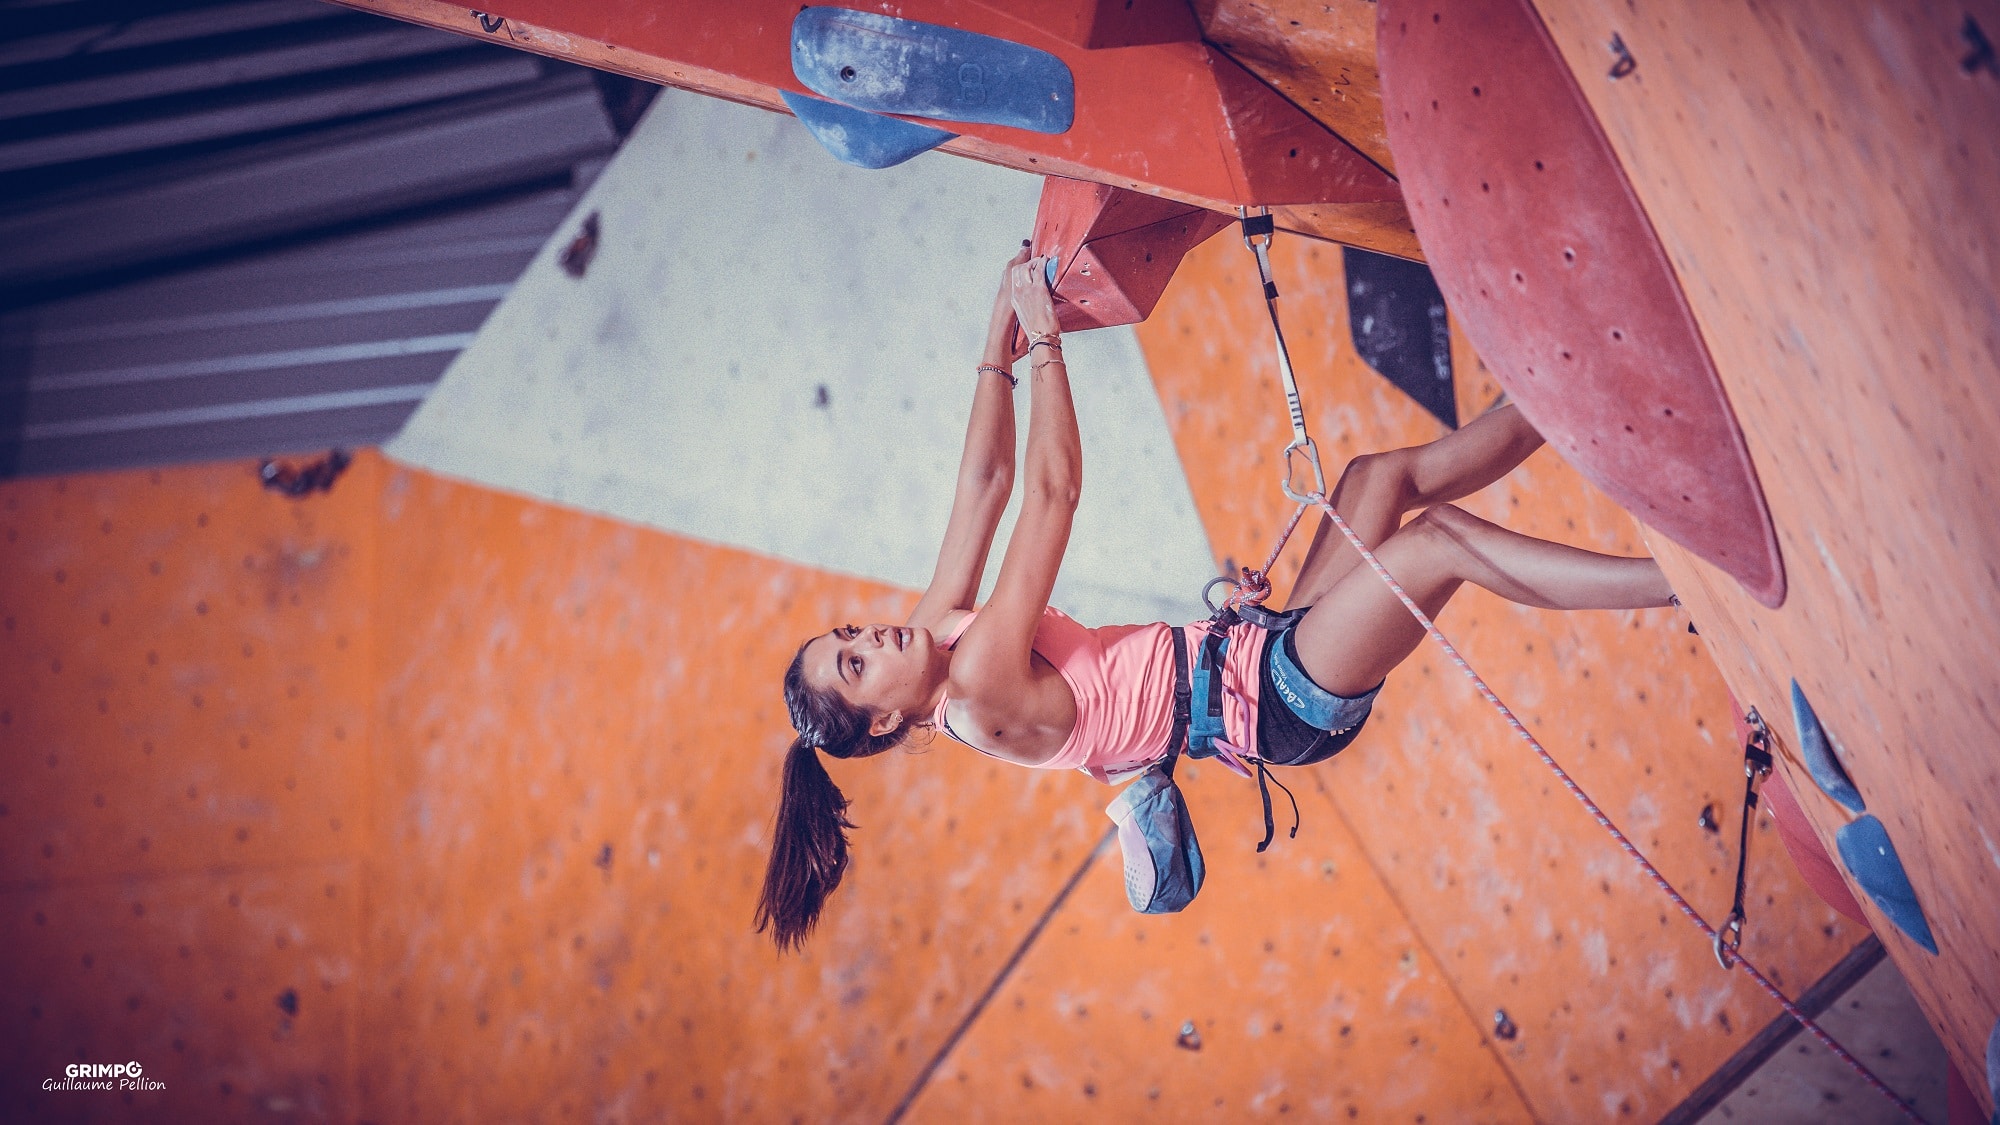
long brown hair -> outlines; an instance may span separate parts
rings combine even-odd
[[[849,803],[818,759],[821,752],[838,759],[866,758],[899,746],[909,733],[909,723],[881,737],[868,733],[873,716],[833,691],[815,688],[806,682],[804,667],[805,644],[801,646],[784,675],[783,694],[796,736],[785,755],[781,797],[773,835],[773,844],[755,916],[756,932],[770,930],[780,951],[800,949],[819,918],[826,899],[840,883],[848,865],[849,829],[856,827],[846,816]]]

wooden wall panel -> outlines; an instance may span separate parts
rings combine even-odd
[[[1395,164],[1387,143],[1376,62],[1376,6],[1373,0],[1196,0],[1194,6],[1205,38],[1393,176]],[[1407,208],[1398,205],[1282,206],[1273,209],[1280,229],[1358,246],[1413,260],[1424,259]]]
[[[1372,0],[1195,0],[1194,7],[1206,38],[1385,169],[1395,171],[1383,120],[1376,60],[1376,9]]]
[[[791,737],[778,686],[784,668],[805,637],[843,621],[901,620],[914,595],[396,468],[384,490],[384,618],[398,624],[383,646],[378,823],[383,854],[367,938],[372,964],[362,1019],[385,1033],[362,1048],[363,1104],[380,1119],[826,1119],[879,1116],[896,1102],[1099,837],[1096,808],[1073,800],[1065,779],[999,765],[949,745],[832,767],[859,825],[853,869],[806,954],[782,959],[749,926],[777,802],[780,758]]]
[[[1706,567],[1663,545],[1661,555],[1737,696],[1769,715],[1788,715],[1788,683],[1796,677],[1844,752],[1857,785],[1898,846],[1941,949],[1933,958],[1875,914],[1876,929],[1963,1073],[1983,1073],[1985,1041],[2000,1009],[2000,774],[2000,637],[1990,625],[2000,598],[2000,522],[1993,518],[2000,402],[1990,391],[2000,356],[2000,217],[1991,200],[2000,172],[2000,90],[1990,63],[1978,66],[1966,23],[2000,33],[1998,6],[1826,5],[1786,2],[1727,8],[1672,0],[1642,9],[1591,0],[1543,0],[1537,6],[1603,125],[1668,251],[1740,418],[1779,532],[1792,593],[1781,610],[1764,610]],[[1793,788],[1825,838],[1848,818],[1803,778],[1781,721]],[[1608,81],[1605,44],[1616,31],[1638,64],[1629,79]]]
[[[329,495],[294,502],[259,489],[251,464],[9,482],[0,493],[0,878],[0,946],[8,951],[0,977],[6,1005],[0,1115],[12,1120],[240,1120],[279,1111],[338,1121],[354,1115],[351,1072],[367,835],[378,461],[363,458]],[[42,1092],[69,1062],[139,1062],[162,1092]]]
[[[1262,857],[1254,850],[1263,828],[1257,789],[1212,763],[1187,762],[1177,772],[1207,859],[1207,884],[1193,905],[1179,915],[1141,916],[1127,907],[1114,843],[913,1107],[910,1121],[1254,1120],[1509,1123],[1535,1120],[1475,1017],[1455,997],[1453,979],[1417,932],[1336,805],[1300,770],[1280,776],[1297,791],[1304,826],[1289,840],[1290,806],[1274,786],[1279,837]],[[1110,791],[1078,777],[1069,783],[1100,805]],[[1196,1039],[1180,1034],[1191,1021]]]

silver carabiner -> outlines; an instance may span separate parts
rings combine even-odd
[[[1735,952],[1740,947],[1744,919],[1740,913],[1733,912],[1723,927],[1717,930],[1712,943],[1713,951],[1720,966],[1726,971],[1732,969],[1736,961]]]
[[[1212,590],[1219,584],[1228,584],[1232,590],[1240,590],[1241,586],[1236,580],[1227,575],[1222,575],[1211,579],[1202,589],[1202,600],[1212,616],[1220,612],[1222,608],[1213,603],[1210,596]],[[1225,606],[1229,599],[1225,597]]]
[[[1256,253],[1270,245],[1274,237],[1274,231],[1265,231],[1257,235],[1252,235],[1249,230],[1249,207],[1240,205],[1237,209],[1243,232],[1242,236],[1246,247]],[[1271,210],[1267,207],[1262,207],[1259,219],[1269,218]],[[1266,259],[1264,271],[1264,280],[1269,281],[1268,266]],[[1262,239],[1262,243],[1257,242],[1258,237]]]
[[[1310,436],[1300,436],[1285,447],[1281,483],[1284,494],[1296,504],[1315,504],[1326,498],[1326,484],[1323,469],[1315,443]],[[1302,495],[1292,488],[1292,457],[1295,451],[1303,450],[1313,475],[1314,491],[1311,495]]]
[[[1241,567],[1241,579],[1223,575],[1212,579],[1203,587],[1202,599],[1211,616],[1216,616],[1226,609],[1239,611],[1260,605],[1271,593],[1271,587],[1267,576],[1263,572]],[[1228,585],[1232,592],[1226,596],[1220,607],[1211,600],[1211,591],[1218,585]]]

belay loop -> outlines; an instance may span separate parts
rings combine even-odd
[[[1758,785],[1771,771],[1773,764],[1768,728],[1754,706],[1744,718],[1751,731],[1745,746],[1744,770],[1746,779],[1739,844],[1739,861],[1736,876],[1732,910],[1723,925],[1717,928],[1712,944],[1717,961],[1725,971],[1736,965],[1746,916],[1745,910],[1748,834],[1753,813],[1759,803]]]
[[[1250,620],[1263,625],[1261,618],[1271,614],[1260,608],[1272,591],[1265,571],[1242,566],[1237,577],[1223,575],[1212,579],[1203,587],[1202,598],[1205,608],[1209,609],[1211,621],[1219,628],[1225,629],[1242,620]],[[1219,606],[1213,599],[1212,591],[1219,585],[1227,586],[1230,590]]]

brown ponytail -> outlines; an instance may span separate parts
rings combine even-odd
[[[847,830],[855,826],[844,816],[849,803],[820,763],[815,747],[800,738],[793,741],[785,757],[782,793],[770,858],[756,916],[758,933],[770,929],[780,950],[798,950],[816,922],[825,899],[841,881],[849,859]]]
[[[767,870],[755,915],[756,932],[770,930],[780,951],[800,949],[817,921],[826,900],[843,878],[848,862],[848,830],[856,826],[845,816],[849,803],[818,759],[819,751],[843,759],[873,756],[899,745],[909,732],[907,724],[882,737],[868,733],[872,716],[833,692],[815,689],[804,680],[803,644],[784,676],[784,696],[797,735],[785,755],[781,796]]]

